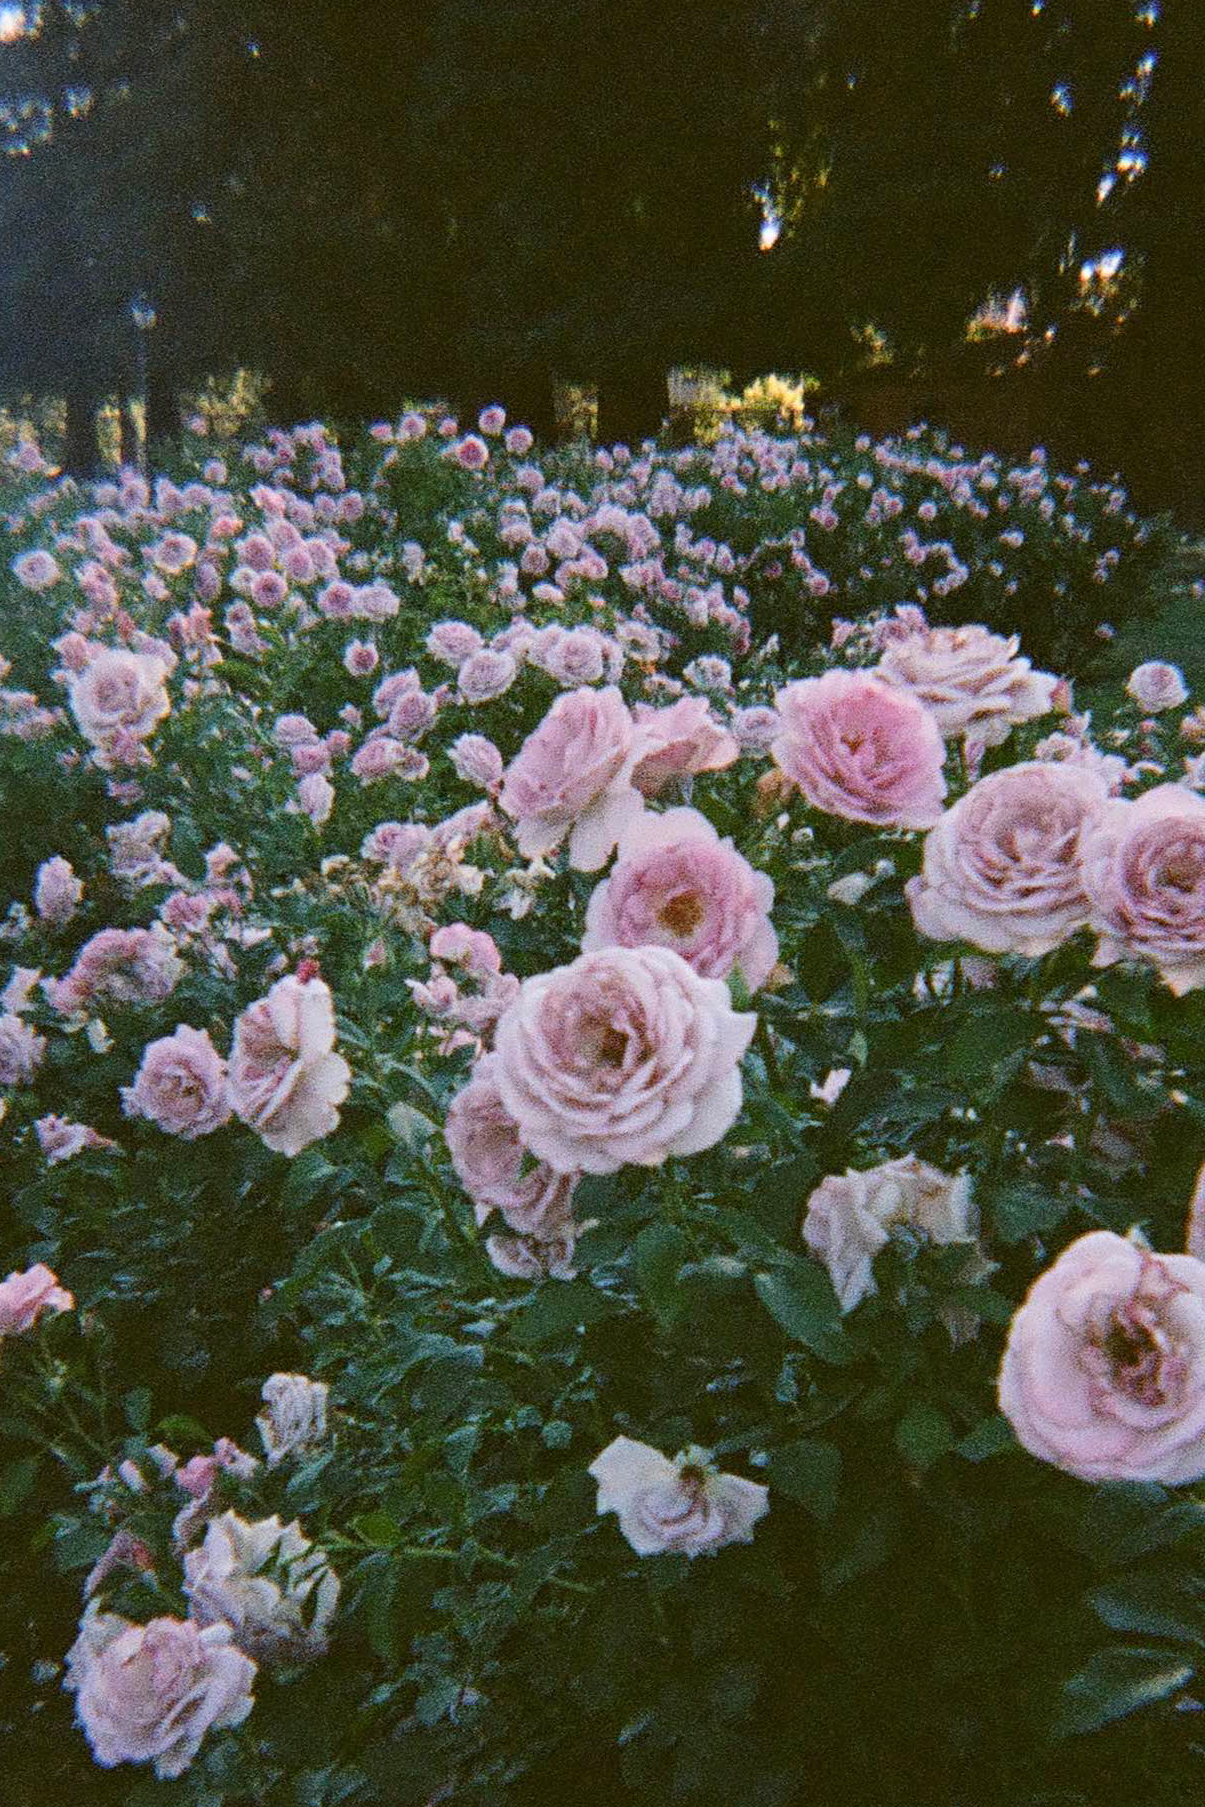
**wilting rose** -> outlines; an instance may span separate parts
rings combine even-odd
[[[260,1395],[268,1410],[255,1420],[265,1449],[268,1466],[273,1467],[290,1454],[295,1454],[322,1442],[327,1434],[327,1404],[329,1389],[326,1383],[314,1381],[301,1374],[278,1372],[266,1379]]]
[[[583,955],[569,965],[524,981],[518,998],[499,1022],[496,1038],[498,1088],[524,1145],[558,1172],[614,1172],[627,1163],[658,1166],[670,1156],[696,1153],[717,1143],[733,1124],[741,1104],[740,1060],[756,1026],[754,1015],[734,1013],[723,981],[701,979],[677,953],[663,947],[606,948]]]
[[[577,1226],[569,1223],[547,1236],[498,1234],[487,1237],[484,1245],[487,1256],[494,1268],[508,1277],[525,1280],[538,1280],[549,1278],[567,1280],[575,1277],[576,1269],[573,1264]]]
[[[740,746],[732,734],[715,720],[706,697],[686,697],[662,709],[638,702],[634,709],[639,755],[632,773],[632,781],[645,797],[657,796],[672,780],[730,766],[739,756]]]
[[[980,625],[925,627],[890,642],[883,654],[875,675],[915,696],[932,712],[945,739],[962,736],[988,746],[1002,743],[1014,725],[1043,716],[1051,710],[1058,680],[1054,675],[1032,671],[1029,660],[1018,656],[1018,638],[1004,639]]]
[[[34,1327],[44,1312],[61,1313],[74,1307],[73,1295],[59,1285],[57,1277],[49,1267],[39,1263],[24,1272],[13,1271],[0,1285],[0,1337],[22,1334]]]
[[[16,1086],[28,1083],[36,1072],[45,1054],[46,1044],[45,1038],[37,1033],[16,1014],[8,1013],[0,1015],[0,1086]]]
[[[451,1100],[445,1123],[445,1137],[457,1176],[477,1209],[478,1221],[483,1222],[493,1208],[499,1210],[509,1227],[517,1233],[544,1239],[564,1229],[571,1219],[573,1193],[579,1176],[575,1173],[558,1173],[542,1162],[530,1163],[514,1120],[503,1103],[497,1077],[497,1054],[491,1054],[477,1060],[467,1085]]]
[[[1033,1454],[1085,1480],[1126,1480],[1179,1485],[1205,1476],[1205,1264],[1191,1255],[1158,1255],[1113,1232],[1097,1231],[1078,1237],[1035,1282],[1013,1319],[999,1375],[999,1404],[1022,1445]]]
[[[1108,795],[1102,780],[1086,765],[1026,762],[984,777],[950,808],[926,837],[922,873],[904,888],[918,933],[937,940],[962,939],[990,953],[1013,952],[1033,958],[1054,949],[1088,921],[1090,909],[1080,865],[1081,842],[1101,818]]]
[[[1187,701],[1189,693],[1181,671],[1175,665],[1160,661],[1151,661],[1139,665],[1131,673],[1126,685],[1126,692],[1150,715],[1178,707]]]
[[[775,891],[769,877],[750,866],[728,838],[722,841],[711,823],[695,809],[679,808],[659,814],[645,813],[620,840],[617,861],[608,878],[597,886],[589,901],[582,950],[585,954],[601,947],[659,945],[674,949],[702,978],[723,979],[737,965],[750,992],[764,983],[778,957],[778,942],[768,915]]]
[[[814,807],[847,819],[908,828],[928,828],[939,818],[947,786],[942,774],[945,747],[934,717],[914,697],[866,673],[831,671],[820,677],[793,682],[775,695],[781,730],[771,749],[777,766]]]
[[[66,1015],[81,1009],[97,998],[130,1004],[163,1002],[171,993],[185,970],[169,934],[161,929],[135,929],[126,930],[108,929],[96,933],[79,952],[69,972],[54,987],[50,998],[55,1009]]]
[[[948,1175],[910,1155],[866,1170],[847,1169],[843,1175],[828,1175],[808,1198],[802,1233],[806,1246],[827,1268],[843,1312],[853,1309],[863,1298],[877,1291],[872,1269],[873,1257],[888,1243],[891,1225],[907,1226],[937,1244],[975,1242],[978,1226],[970,1196],[970,1180],[966,1174]]]
[[[1086,837],[1082,855],[1083,885],[1092,905],[1091,921],[1100,938],[1093,964],[1106,965],[1123,958],[1147,961],[1155,966],[1177,996],[1205,985],[1205,799],[1176,784],[1163,784],[1132,801],[1111,800],[1093,832]]]
[[[93,745],[102,748],[121,731],[137,740],[145,740],[171,709],[165,683],[166,672],[163,662],[154,656],[123,650],[107,649],[100,652],[71,681],[69,696],[71,710],[83,736]]]
[[[597,1513],[616,1512],[620,1531],[638,1555],[681,1554],[691,1558],[699,1554],[712,1554],[730,1542],[752,1542],[753,1526],[768,1510],[768,1488],[734,1475],[718,1472],[707,1451],[693,1446],[671,1461],[653,1447],[621,1435],[612,1441],[587,1470],[598,1483]]]
[[[202,1545],[183,1556],[183,1590],[190,1603],[190,1617],[200,1625],[228,1624],[237,1647],[258,1661],[303,1661],[322,1656],[341,1587],[323,1552],[302,1535],[298,1521],[283,1526],[278,1516],[249,1522],[230,1510],[209,1522]]]
[[[123,1110],[127,1116],[141,1115],[168,1133],[190,1141],[215,1130],[227,1122],[231,1113],[226,1087],[226,1066],[207,1033],[181,1024],[171,1036],[158,1039],[145,1047],[133,1086],[122,1088]]]
[[[570,863],[579,870],[596,871],[603,865],[623,830],[644,807],[630,780],[635,728],[618,688],[593,689],[584,687],[560,696],[506,769],[499,802],[516,824],[518,849],[526,860],[550,853],[568,833]]]
[[[76,1714],[97,1763],[106,1768],[122,1762],[152,1762],[160,1780],[179,1776],[191,1765],[208,1730],[239,1725],[251,1713],[256,1664],[233,1645],[230,1626],[218,1623],[202,1630],[193,1622],[163,1616],[140,1626],[91,1606],[85,1614],[76,1643],[68,1653],[66,1687],[76,1691]]]
[[[312,1142],[331,1133],[339,1123],[338,1106],[348,1094],[351,1072],[345,1059],[334,1052],[335,1030],[333,998],[323,980],[289,975],[275,983],[266,997],[249,1006],[236,1021],[229,1067],[229,1096],[236,1114],[258,1132],[268,1148],[293,1156]]]

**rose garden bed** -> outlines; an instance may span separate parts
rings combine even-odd
[[[1202,1781],[1193,1677],[1205,1631],[1205,1206],[1192,1200],[1205,1149],[1205,718],[1154,640],[1124,688],[1103,662],[1115,622],[1148,619],[1159,597],[1169,530],[1136,520],[1116,486],[955,452],[922,434],[883,444],[726,431],[712,449],[548,453],[489,409],[472,432],[418,410],[342,449],[317,425],[222,449],[193,436],[171,476],[60,484],[32,446],[13,455],[3,496],[0,741],[6,904],[0,1010],[4,1273],[0,1291],[6,1801],[324,1807],[463,1802],[1032,1803],[1191,1798]]]

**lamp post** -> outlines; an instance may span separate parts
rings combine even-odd
[[[148,377],[148,350],[149,336],[157,321],[157,314],[146,292],[138,292],[130,302],[130,315],[137,334],[137,385],[143,408],[142,467],[146,469],[148,452],[149,400]]]

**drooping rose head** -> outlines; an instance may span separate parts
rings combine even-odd
[[[964,1173],[951,1176],[910,1154],[865,1170],[847,1169],[844,1174],[826,1176],[810,1195],[802,1229],[804,1244],[826,1266],[843,1313],[877,1290],[872,1265],[875,1255],[886,1246],[892,1225],[906,1226],[935,1244],[974,1242],[977,1232],[977,1216],[971,1202],[969,1177]]]
[[[672,1461],[652,1447],[621,1435],[612,1441],[587,1470],[598,1483],[597,1513],[616,1512],[621,1533],[639,1556],[676,1553],[692,1558],[699,1554],[713,1554],[728,1543],[752,1541],[753,1526],[768,1510],[768,1488],[735,1475],[719,1473],[708,1451],[692,1447]]]
[[[227,1122],[232,1112],[226,1090],[226,1066],[207,1033],[181,1024],[173,1034],[146,1045],[133,1086],[122,1088],[123,1110],[127,1116],[141,1115],[165,1131],[188,1141],[212,1132]]]
[[[1126,1480],[1179,1485],[1205,1476],[1205,1264],[1191,1255],[1158,1255],[1110,1231],[1096,1231],[1077,1238],[1035,1282],[1012,1322],[999,1376],[999,1404],[1020,1442],[1030,1453],[1085,1480]]]
[[[146,739],[170,710],[163,661],[149,654],[107,649],[98,653],[71,681],[69,696],[71,710],[83,736],[94,746],[102,747],[121,731],[139,741]]]
[[[579,1176],[575,1173],[558,1173],[542,1162],[532,1163],[520,1139],[517,1124],[504,1105],[497,1081],[497,1055],[488,1055],[477,1061],[467,1085],[454,1097],[448,1109],[444,1132],[456,1174],[477,1209],[478,1221],[483,1222],[493,1208],[499,1210],[512,1231],[545,1240],[564,1229],[571,1219],[573,1194]]]
[[[581,688],[560,696],[506,769],[499,801],[516,825],[519,851],[528,859],[548,854],[569,833],[569,860],[578,870],[599,870],[625,826],[639,814],[643,803],[629,780],[635,738],[632,719],[618,688]]]
[[[705,979],[723,979],[737,965],[750,991],[762,985],[778,958],[778,940],[768,918],[774,895],[772,880],[750,866],[728,838],[722,841],[709,821],[694,809],[680,808],[641,816],[620,840],[617,861],[608,878],[596,887],[588,906],[582,952],[602,947],[659,945],[674,949]]]
[[[820,677],[796,681],[776,694],[781,730],[771,749],[777,766],[815,808],[852,820],[908,828],[927,828],[938,820],[946,790],[942,769],[945,753],[942,737],[933,716],[906,691],[895,689],[868,673],[831,671]]]
[[[1018,656],[1018,638],[1004,639],[982,626],[930,627],[926,624],[891,641],[884,651],[875,675],[913,695],[930,710],[946,740],[962,736],[986,746],[1001,743],[1015,724],[1038,718],[1051,710],[1058,679],[1051,674],[1032,671],[1029,660]]]
[[[49,1267],[40,1263],[23,1272],[13,1271],[0,1285],[0,1337],[22,1334],[34,1327],[44,1312],[60,1313],[73,1309],[74,1296],[59,1285],[57,1277]]]
[[[964,940],[988,952],[1039,956],[1059,945],[1088,921],[1090,909],[1080,865],[1081,843],[1104,812],[1107,794],[1103,781],[1086,765],[1026,762],[983,777],[945,813],[926,838],[922,873],[904,888],[918,932],[934,940]]]
[[[637,729],[638,758],[632,774],[633,783],[647,798],[657,795],[674,779],[729,766],[738,758],[740,749],[736,738],[714,718],[707,697],[684,697],[664,709],[637,702],[633,711]]]
[[[179,1776],[191,1765],[208,1730],[238,1725],[251,1713],[256,1663],[233,1646],[229,1625],[217,1624],[201,1629],[196,1623],[163,1616],[141,1626],[92,1607],[84,1616],[77,1641],[67,1655],[68,1675],[64,1685],[76,1691],[76,1714],[97,1763],[106,1768],[124,1762],[152,1762],[160,1780]]]
[[[1163,784],[1132,801],[1112,800],[1084,843],[1082,857],[1083,884],[1092,904],[1091,922],[1101,938],[1093,964],[1104,965],[1123,958],[1153,963],[1176,996],[1205,985],[1205,799],[1177,784]]]
[[[335,1032],[333,1000],[328,986],[320,978],[289,975],[275,983],[266,997],[251,1005],[236,1021],[229,1067],[229,1097],[237,1116],[256,1130],[268,1147],[291,1156],[338,1127],[338,1106],[347,1095],[351,1074],[346,1060],[334,1052]]]
[[[556,1171],[614,1172],[625,1164],[659,1165],[670,1156],[696,1153],[717,1143],[734,1123],[742,1099],[739,1063],[755,1028],[754,1015],[734,1013],[723,981],[701,979],[679,955],[664,947],[608,948],[584,954],[569,965],[525,981],[515,1002],[500,1019],[496,1035],[497,1085],[524,1145]]]

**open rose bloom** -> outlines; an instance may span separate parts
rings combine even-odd
[[[771,748],[777,766],[815,808],[851,820],[905,828],[928,828],[939,819],[946,790],[942,769],[946,750],[935,718],[909,694],[863,672],[828,671],[821,677],[795,681],[776,694],[781,729]]]
[[[182,1025],[172,1034],[146,1046],[133,1086],[122,1088],[123,1110],[127,1116],[141,1115],[168,1133],[189,1141],[212,1132],[227,1122],[231,1112],[226,1090],[226,1067],[206,1032]]]
[[[1205,1264],[1191,1255],[1158,1255],[1112,1232],[1096,1231],[1077,1238],[1035,1282],[1013,1319],[999,1375],[999,1404],[1020,1442],[1031,1453],[1083,1479],[1145,1481],[1177,1485],[1205,1477]]]
[[[499,1022],[496,1039],[498,1089],[525,1146],[557,1172],[609,1173],[628,1163],[650,1166],[711,1147],[725,1135],[739,1112],[742,1096],[739,1063],[755,1029],[755,1016],[733,1012],[725,983],[701,979],[678,953],[659,947],[602,949],[523,983],[518,998]]]
[[[582,871],[596,871],[603,865],[623,831],[643,808],[642,798],[630,780],[636,747],[634,724],[618,688],[596,690],[585,687],[560,696],[506,769],[499,801],[516,825],[518,849],[525,859],[547,855],[568,835],[570,864]]]
[[[768,1488],[737,1476],[718,1472],[708,1451],[692,1447],[672,1461],[652,1447],[622,1435],[613,1440],[587,1470],[598,1483],[597,1513],[616,1512],[620,1531],[639,1556],[678,1553],[691,1558],[699,1554],[712,1554],[730,1542],[752,1542],[754,1524],[768,1511]]]
[[[33,1328],[44,1312],[61,1313],[70,1310],[74,1305],[73,1295],[59,1285],[57,1277],[49,1267],[39,1263],[23,1272],[13,1271],[0,1285],[0,1337],[22,1334]]]
[[[874,1256],[888,1244],[892,1225],[906,1226],[935,1244],[975,1243],[978,1221],[972,1205],[968,1175],[949,1175],[910,1154],[866,1170],[847,1169],[844,1174],[826,1176],[808,1199],[802,1234],[809,1251],[825,1264],[843,1312],[851,1310],[864,1298],[877,1290],[872,1268]]]
[[[979,624],[953,627],[922,627],[891,640],[876,670],[877,676],[911,694],[929,709],[945,739],[962,737],[988,747],[1003,742],[1014,725],[1038,718],[1052,710],[1058,679],[1052,674],[1032,671],[1029,660],[1018,655],[1019,639],[997,636]]]
[[[572,1197],[579,1175],[557,1172],[543,1162],[532,1161],[520,1139],[517,1124],[504,1105],[498,1082],[498,1056],[489,1054],[476,1062],[467,1085],[451,1100],[445,1124],[445,1137],[457,1176],[474,1203],[479,1224],[497,1209],[511,1230],[537,1240],[551,1240],[563,1233],[571,1221]]]
[[[321,979],[289,975],[276,983],[266,997],[251,1005],[236,1022],[229,1068],[229,1097],[237,1116],[254,1128],[268,1147],[291,1156],[338,1127],[338,1109],[349,1089],[350,1067],[335,1051],[334,1007],[330,990]]]
[[[1205,799],[1176,784],[1163,784],[1133,801],[1112,800],[1085,843],[1082,862],[1085,889],[1092,902],[1092,925],[1101,937],[1093,964],[1105,965],[1124,958],[1153,963],[1177,997],[1205,985]]]

